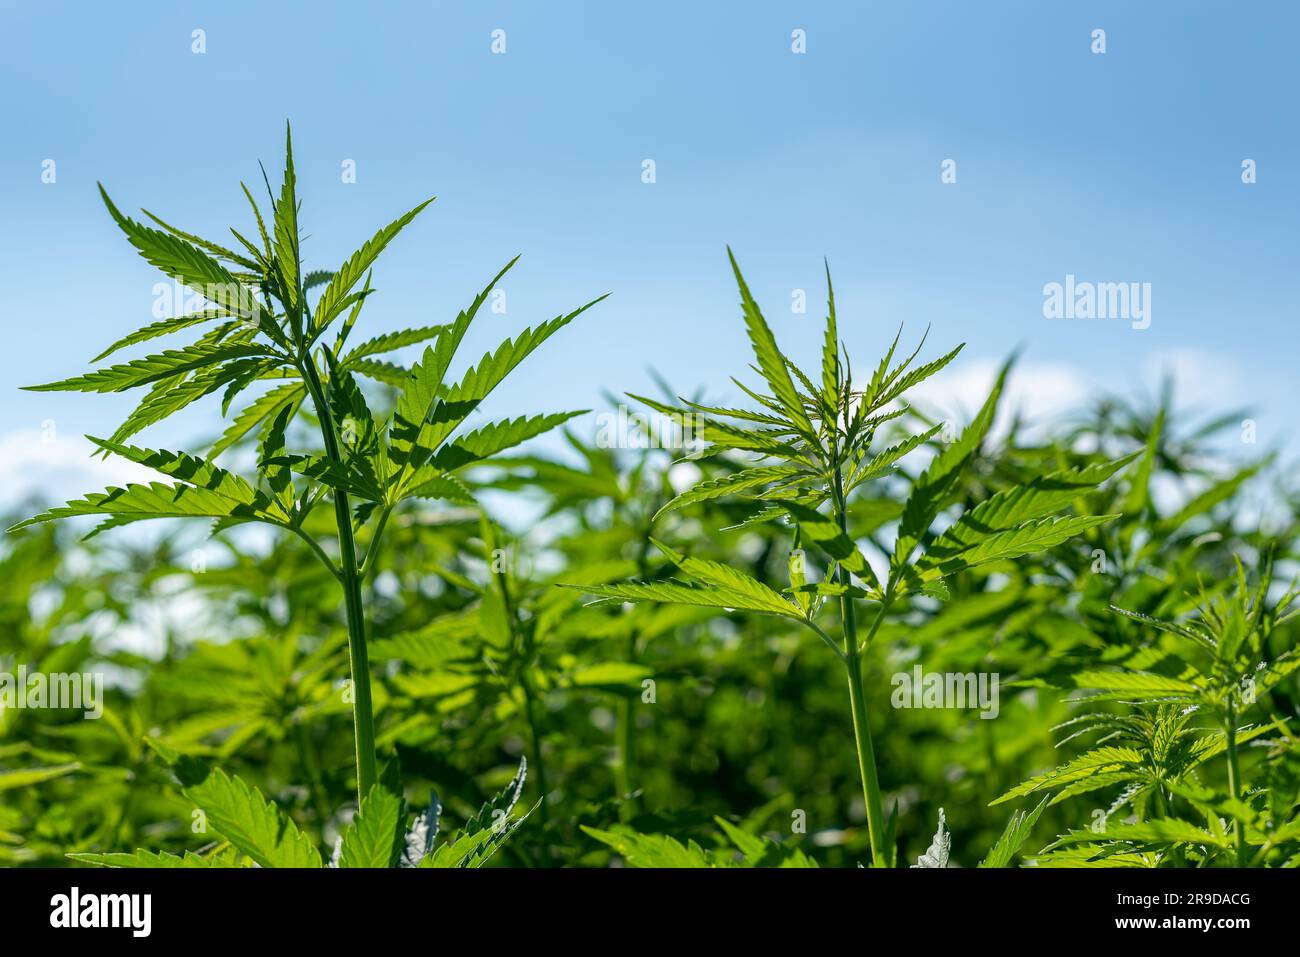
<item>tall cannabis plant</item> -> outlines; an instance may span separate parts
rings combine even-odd
[[[158,229],[126,217],[100,188],[110,214],[145,260],[203,299],[203,308],[150,324],[112,343],[95,361],[129,346],[192,328],[212,326],[194,343],[31,389],[42,391],[118,392],[145,387],[141,402],[109,439],[90,438],[106,454],[118,455],[176,479],[175,483],[130,484],[84,497],[20,523],[13,528],[71,516],[98,515],[106,518],[91,534],[145,519],[207,517],[218,531],[242,523],[259,522],[299,536],[339,583],[349,640],[359,799],[365,799],[378,779],[362,585],[375,566],[385,526],[396,508],[409,499],[467,496],[455,473],[581,414],[576,412],[521,417],[457,431],[502,380],[537,347],[597,301],[525,331],[486,354],[457,381],[447,377],[454,356],[479,308],[515,260],[510,261],[451,324],[404,329],[348,345],[363,306],[372,292],[370,270],[381,251],[430,203],[428,199],[381,229],[335,271],[304,268],[291,138],[286,134],[286,165],[278,199],[267,182],[271,217],[267,222],[247,186],[243,187],[258,230],[254,241],[232,228],[239,252],[178,229],[145,210]],[[274,386],[244,405],[206,456],[140,448],[126,443],[130,436],[221,389],[223,416],[241,393],[268,382]],[[219,454],[255,431],[260,441],[256,475],[247,479],[214,464]],[[355,379],[360,375],[397,388],[392,414],[377,418]],[[291,450],[286,439],[290,424],[306,407],[319,427],[321,447]],[[409,369],[380,357],[397,349],[433,340]],[[311,530],[322,524],[315,512],[327,499],[332,503],[332,548]]]
[[[1235,560],[1235,575],[1188,595],[1195,603],[1194,615],[1174,621],[1112,606],[1114,611],[1157,633],[1111,644],[1111,656],[1120,667],[1080,671],[1071,676],[1075,687],[1088,693],[1087,702],[1124,702],[1132,707],[1125,713],[1102,710],[1082,713],[1060,726],[1071,731],[1063,742],[1097,733],[1096,746],[1054,769],[1029,779],[992,802],[996,804],[1028,795],[1050,794],[1052,803],[1113,790],[1118,796],[1089,825],[1062,834],[1036,862],[1046,867],[1100,863],[1115,867],[1165,864],[1300,865],[1300,819],[1293,802],[1266,786],[1248,787],[1240,753],[1245,743],[1270,757],[1293,751],[1296,741],[1269,695],[1300,669],[1300,652],[1280,627],[1300,614],[1300,591],[1293,582],[1275,598],[1272,552],[1266,553],[1252,585],[1239,558]],[[1224,756],[1226,790],[1202,780],[1207,762]],[[1268,758],[1257,761],[1256,780],[1263,780],[1270,769]],[[1242,716],[1252,711],[1274,720],[1247,724]],[[1112,823],[1109,819],[1126,807],[1132,818]]]
[[[680,408],[638,396],[633,398],[680,421],[698,421],[703,457],[737,453],[754,457],[749,467],[695,485],[664,506],[663,513],[726,496],[749,496],[756,508],[748,521],[783,520],[793,532],[789,586],[783,594],[731,566],[686,555],[655,541],[684,580],[600,586],[574,585],[604,600],[679,603],[778,616],[795,621],[816,633],[842,662],[846,676],[873,863],[879,867],[896,864],[892,819],[884,816],[863,674],[863,655],[893,606],[921,594],[944,598],[947,577],[973,567],[1041,551],[1117,516],[1063,513],[1078,507],[1083,495],[1115,473],[1128,458],[1041,475],[995,495],[964,512],[938,534],[931,527],[956,500],[959,477],[989,432],[1007,371],[1004,367],[989,397],[971,423],[952,442],[942,443],[899,509],[896,535],[883,578],[866,558],[854,535],[854,495],[866,483],[887,475],[904,455],[938,438],[942,424],[877,451],[875,439],[883,426],[907,412],[901,401],[912,388],[951,363],[962,346],[930,362],[912,367],[920,348],[893,366],[898,337],[865,383],[856,383],[839,338],[833,291],[827,269],[828,307],[820,369],[814,380],[784,356],[731,255],[746,327],[767,393],[736,383],[755,403],[751,409],[716,408],[685,400]],[[813,547],[824,556],[826,574],[820,581],[808,581],[803,547]],[[839,640],[822,624],[826,607],[834,608]],[[870,619],[864,634],[859,627],[859,606],[866,604]]]

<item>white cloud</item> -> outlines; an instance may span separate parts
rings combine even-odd
[[[1013,367],[1003,394],[1001,422],[1009,421],[1011,411],[1019,412],[1026,421],[1035,425],[1043,425],[1081,407],[1097,389],[1097,382],[1080,368],[1064,363],[1027,362],[1022,360]],[[949,366],[908,393],[912,401],[919,406],[951,418],[962,425],[970,420],[986,399],[996,379],[1001,363],[992,359],[972,359]]]
[[[116,456],[110,456],[107,460],[90,457],[95,447],[84,438],[58,435],[48,438],[37,430],[19,430],[0,435],[0,508],[11,508],[35,499],[50,503],[58,503],[115,485],[156,480],[161,478],[156,472]]]

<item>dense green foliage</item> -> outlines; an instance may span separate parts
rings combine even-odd
[[[965,428],[951,428],[906,401],[910,389],[958,358],[960,347],[922,364],[894,357],[899,337],[865,380],[855,380],[830,293],[819,368],[808,376],[783,354],[733,260],[759,385],[742,385],[749,408],[723,408],[671,395],[635,399],[658,414],[697,424],[697,449],[611,448],[567,430],[564,455],[526,455],[517,447],[577,413],[468,422],[505,375],[588,306],[520,333],[457,375],[455,350],[504,270],[451,322],[356,341],[377,255],[424,206],[387,225],[336,271],[307,272],[302,263],[292,150],[266,220],[247,188],[258,241],[234,231],[238,252],[165,225],[145,227],[104,202],[147,261],[206,297],[202,312],[156,323],[120,340],[103,354],[211,323],[198,341],[39,388],[100,392],[146,389],[139,407],[101,447],[174,480],[98,492],[18,523],[0,551],[0,671],[105,672],[111,682],[100,721],[69,711],[6,709],[0,716],[0,862],[129,866],[475,866],[479,865],[778,866],[1172,865],[1300,863],[1297,634],[1283,572],[1294,565],[1295,500],[1262,459],[1242,464],[1218,452],[1240,415],[1189,426],[1166,394],[1153,410],[1104,399],[1046,438],[1002,408],[1007,369]],[[1002,687],[996,719],[970,709],[893,706],[894,676],[920,666],[929,674],[998,674]],[[228,425],[203,456],[134,447],[136,432],[219,390]],[[52,518],[100,516],[86,540]],[[158,517],[157,535],[95,533]],[[1254,521],[1240,506],[1251,489],[1269,491]]]

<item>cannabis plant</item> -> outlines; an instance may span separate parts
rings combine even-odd
[[[828,310],[818,372],[808,376],[782,353],[729,250],[747,330],[763,385],[755,389],[733,380],[754,404],[749,408],[721,408],[683,399],[680,406],[631,396],[676,421],[692,422],[704,446],[694,458],[747,453],[750,467],[693,486],[665,505],[660,514],[725,497],[742,496],[752,504],[746,523],[784,522],[793,536],[788,585],[782,593],[730,565],[690,556],[655,540],[683,580],[577,587],[606,601],[675,603],[777,616],[814,631],[841,662],[846,680],[864,798],[872,862],[878,867],[895,865],[894,816],[885,817],[869,718],[862,659],[892,607],[923,596],[942,600],[948,593],[947,580],[969,569],[1042,551],[1118,516],[1114,514],[1070,514],[1085,494],[1119,470],[1128,458],[1036,475],[969,508],[936,533],[932,526],[952,506],[962,472],[988,436],[1008,368],[1004,366],[989,396],[971,423],[949,442],[938,441],[943,426],[937,425],[881,449],[877,440],[889,423],[905,414],[907,392],[945,367],[960,353],[961,346],[930,362],[912,366],[923,344],[899,362],[894,361],[901,330],[866,382],[856,381],[838,330],[833,289],[827,268]],[[928,444],[936,447],[932,458],[889,518],[898,519],[893,546],[882,553],[879,571],[860,549],[855,530],[855,494],[867,483],[888,476],[900,458]],[[811,581],[805,547],[821,554],[825,575]],[[857,614],[865,604],[870,624],[860,629]],[[861,524],[882,525],[878,510]]]
[[[1210,588],[1203,584],[1195,594],[1196,612],[1185,620],[1169,620],[1118,608],[1113,610],[1164,637],[1162,642],[1118,645],[1111,654],[1120,667],[1083,671],[1074,676],[1075,687],[1089,691],[1086,702],[1125,702],[1131,712],[1088,711],[1062,725],[1071,732],[1062,742],[1097,734],[1096,745],[1079,756],[1008,791],[993,804],[1030,794],[1050,793],[1053,804],[1082,795],[1111,792],[1117,796],[1086,827],[1073,829],[1057,839],[1039,863],[1071,866],[1099,862],[1112,866],[1148,866],[1171,863],[1256,865],[1273,861],[1300,864],[1300,817],[1283,789],[1246,785],[1240,749],[1248,743],[1268,750],[1255,775],[1265,781],[1275,758],[1295,751],[1295,742],[1282,717],[1246,724],[1241,717],[1252,711],[1263,711],[1281,682],[1300,668],[1300,647],[1278,647],[1279,627],[1297,614],[1295,585],[1272,599],[1273,564],[1267,555],[1252,587],[1239,559],[1233,577]],[[1219,756],[1225,759],[1226,788],[1205,779],[1206,764]],[[1132,813],[1127,821],[1111,823],[1109,818],[1125,807]]]
[[[266,525],[299,538],[335,581],[346,620],[351,677],[345,693],[354,717],[356,793],[366,819],[379,779],[363,585],[376,568],[385,529],[394,513],[412,499],[465,498],[457,473],[570,419],[576,412],[514,418],[463,429],[468,418],[522,360],[595,302],[529,329],[486,354],[457,380],[449,376],[452,360],[478,310],[516,260],[507,264],[450,324],[411,328],[354,341],[361,310],[372,294],[371,267],[384,248],[433,200],[425,201],[381,229],[335,270],[308,270],[303,261],[300,211],[291,141],[286,135],[286,163],[278,196],[267,186],[270,216],[264,217],[249,188],[243,187],[256,228],[252,239],[232,228],[236,249],[181,231],[145,210],[157,229],[124,215],[100,186],[109,213],[144,259],[197,296],[200,308],[146,326],[113,342],[96,361],[127,347],[186,330],[207,328],[195,342],[31,389],[42,391],[119,392],[143,388],[143,400],[109,438],[90,438],[103,453],[121,456],[176,480],[112,488],[46,511],[13,528],[74,516],[103,517],[91,534],[152,518],[208,518],[215,533],[247,522]],[[223,416],[251,389],[270,385],[232,414],[229,426],[206,455],[146,449],[127,442],[137,432],[220,390]],[[259,440],[256,473],[246,477],[215,464],[221,453],[252,435]],[[356,379],[373,379],[396,390],[391,414],[375,415]],[[319,427],[319,444],[290,446],[291,426],[300,418]],[[420,360],[408,368],[389,360],[389,352],[427,342]]]

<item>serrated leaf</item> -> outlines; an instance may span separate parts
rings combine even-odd
[[[946,820],[944,810],[940,808],[938,814],[938,826],[931,843],[926,852],[919,857],[916,864],[911,868],[936,869],[947,868],[951,846],[951,835],[946,828]]]
[[[206,309],[196,312],[160,320],[133,332],[113,343],[90,361],[98,362],[113,353],[123,348],[220,318],[231,318],[234,314],[222,309]]]
[[[897,575],[901,574],[920,540],[936,517],[963,466],[978,449],[992,424],[1010,363],[1003,366],[987,399],[975,417],[958,438],[941,451],[917,479],[905,504],[891,561],[891,589]]]
[[[403,802],[395,795],[380,785],[375,785],[361,802],[359,809],[350,826],[343,832],[339,860],[340,868],[389,868],[395,864],[398,856],[398,830]]]
[[[991,806],[1044,789],[1064,786],[1082,778],[1126,768],[1143,766],[1143,754],[1132,748],[1108,746],[1090,751],[1049,772],[1033,777],[1011,789],[990,803]]]
[[[414,367],[397,405],[390,430],[394,461],[404,465],[397,482],[400,487],[408,470],[418,468],[515,367],[552,335],[605,297],[601,297],[566,315],[555,318],[502,343],[493,353],[485,354],[478,364],[469,370],[459,383],[443,391],[440,386],[450,354],[444,359],[439,348],[430,347],[419,365]],[[445,333],[439,337],[438,347],[442,345],[444,338],[453,333]]]
[[[1049,798],[1044,798],[1031,810],[1014,813],[996,842],[978,866],[982,868],[1003,868],[1008,866],[1028,837],[1042,813],[1048,804]]]
[[[763,317],[746,284],[733,254],[728,247],[728,255],[741,295],[744,320],[761,373],[788,416],[791,423],[799,432],[811,438],[815,437],[815,432],[787,370],[785,358],[780,352],[770,328]]]
[[[791,515],[799,525],[801,535],[815,544],[841,566],[845,568],[874,590],[879,589],[880,584],[875,573],[857,546],[840,527],[834,519],[815,510],[794,502],[778,501],[779,505]]]
[[[337,270],[320,296],[313,317],[313,331],[317,334],[331,323],[345,307],[345,301],[355,285],[367,271],[381,252],[403,228],[435,199],[430,198],[381,229],[357,251]]]
[[[245,318],[257,317],[263,311],[255,296],[221,265],[195,246],[167,233],[144,226],[123,215],[113,203],[101,183],[99,187],[101,196],[111,215],[131,243],[149,263],[223,309]]]
[[[761,609],[773,614],[802,618],[798,606],[788,601],[773,589],[729,565],[688,556],[677,552],[663,543],[651,538],[651,542],[673,562],[685,575],[694,580],[741,596],[745,599],[749,608],[756,610]]]
[[[289,382],[274,388],[257,398],[236,415],[232,422],[209,451],[208,458],[214,459],[259,426],[265,420],[273,420],[284,408],[296,409],[307,393],[303,382]]]
[[[358,360],[420,343],[439,336],[449,328],[445,325],[437,325],[388,333],[375,337],[356,346],[346,354],[341,363],[345,368]]]
[[[129,484],[122,488],[109,488],[105,493],[96,493],[51,509],[10,527],[10,531],[48,521],[82,515],[105,515],[133,521],[155,518],[178,517],[236,518],[246,520],[261,519],[278,523],[283,520],[282,516],[265,511],[254,504],[242,503],[212,490],[188,485],[168,485],[161,483]]]
[[[787,602],[788,611],[776,609],[770,602],[724,588],[679,584],[668,582],[616,585],[572,585],[561,583],[560,587],[574,588],[602,599],[631,602],[654,602],[690,605],[728,610],[744,610],[801,618],[797,606]]]
[[[438,834],[442,807],[436,793],[431,795],[430,803],[427,809],[416,818],[404,836],[402,853],[398,862],[398,868],[418,868],[431,852]]]
[[[1107,515],[1046,518],[1028,522],[1020,526],[983,535],[971,534],[971,543],[955,553],[934,556],[929,549],[913,566],[925,582],[988,563],[1032,554],[1060,544],[1086,530],[1118,518],[1118,514]]]
[[[492,423],[463,435],[437,449],[428,462],[413,474],[408,481],[410,486],[419,486],[442,475],[489,458],[546,432],[587,411],[588,410],[521,417]]]
[[[1003,490],[970,509],[926,549],[925,556],[915,564],[918,569],[942,563],[1006,530],[1012,529],[1060,511],[1081,495],[1100,485],[1135,458],[1134,454],[1113,461],[1085,467],[1059,471],[1035,478],[1026,484]]]
[[[236,359],[268,356],[267,350],[260,345],[236,343],[198,346],[164,352],[56,382],[22,388],[28,391],[50,391],[117,392],[147,384],[169,377]]]
[[[98,865],[111,868],[127,868],[168,869],[221,867],[226,866],[220,859],[215,860],[202,857],[191,851],[185,851],[183,855],[139,849],[130,853],[69,853],[67,857],[78,862]]]
[[[717,499],[740,491],[794,478],[806,474],[803,469],[792,466],[764,466],[735,472],[717,479],[704,480],[678,495],[662,507],[654,516],[656,520],[667,512],[692,504]]]
[[[281,809],[239,778],[229,776],[219,769],[213,769],[202,782],[184,789],[185,796],[205,813],[209,827],[262,867],[295,867],[318,868],[323,864],[318,851]]]

